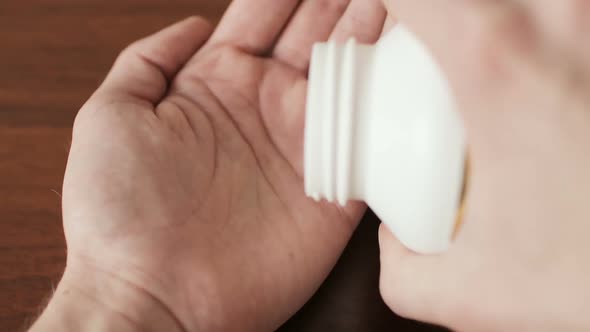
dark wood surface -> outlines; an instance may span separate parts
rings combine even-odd
[[[78,109],[100,82],[119,51],[130,42],[189,15],[200,14],[216,22],[229,1],[221,0],[1,0],[0,5],[0,331],[22,331],[37,315],[58,281],[64,266],[66,253],[61,221],[59,194],[66,160],[72,122]],[[336,269],[316,296],[289,322],[283,327],[281,331],[439,331],[438,329],[396,318],[383,304],[378,293],[378,270],[377,221],[374,216],[368,216],[353,239]]]

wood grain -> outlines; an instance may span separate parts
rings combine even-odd
[[[16,331],[24,329],[36,316],[58,281],[64,267],[66,251],[61,222],[59,194],[69,145],[71,126],[76,112],[101,81],[119,51],[130,42],[189,15],[200,14],[216,22],[227,5],[228,0],[120,0],[116,1],[94,0],[1,0],[0,5],[0,317],[0,331]],[[370,215],[364,221],[335,270],[315,297],[289,322],[283,327],[281,331],[439,331],[439,329],[399,319],[384,306],[378,294],[378,274],[377,219]]]

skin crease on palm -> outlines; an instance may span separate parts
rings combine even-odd
[[[387,14],[378,0],[235,0],[215,31],[201,19],[191,18],[129,47],[118,60],[109,76],[80,112],[76,120],[63,193],[64,226],[68,245],[68,260],[65,274],[49,307],[36,326],[41,331],[48,315],[57,312],[68,297],[91,298],[93,314],[101,306],[139,330],[234,331],[263,331],[276,329],[308,300],[333,267],[366,208],[359,203],[342,208],[309,200],[303,194],[302,153],[306,75],[312,43],[330,38],[343,40],[353,36],[366,43],[378,40]],[[384,227],[380,232],[382,268],[381,292],[390,308],[407,317],[442,324],[460,331],[560,331],[588,330],[589,230],[590,153],[584,143],[590,141],[590,114],[588,110],[589,45],[583,42],[590,31],[588,1],[552,1],[448,0],[432,1],[386,0],[391,14],[408,26],[427,44],[449,77],[467,128],[471,169],[465,222],[450,252],[436,256],[417,256],[404,249]]]
[[[180,328],[189,331],[260,331],[276,329],[308,300],[332,269],[364,212],[366,206],[356,203],[343,208],[309,200],[304,194],[302,176],[304,109],[307,82],[306,75],[312,44],[331,37],[340,40],[353,37],[366,42],[376,42],[381,32],[386,14],[381,2],[362,0],[297,1],[293,0],[234,0],[215,32],[203,19],[191,18],[131,46],[122,54],[103,84],[81,110],[76,119],[63,193],[64,226],[68,245],[68,265],[64,278],[74,284],[88,280],[89,273],[129,284],[169,314]]]

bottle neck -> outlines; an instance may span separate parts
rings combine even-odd
[[[425,45],[408,30],[398,25],[375,46],[358,45],[353,40],[342,46],[332,42],[316,45],[311,62],[305,135],[305,190],[309,196],[343,204],[352,199],[365,201],[405,246],[417,252],[426,253],[440,252],[448,247],[453,233],[463,184],[466,143],[461,119],[449,85],[443,72]]]
[[[360,123],[365,122],[358,118],[363,114],[364,86],[367,68],[374,46],[360,45],[354,39],[343,45],[332,42],[316,45],[313,51],[309,79],[305,137],[305,189],[307,195],[317,200],[324,199],[330,202],[338,202],[342,205],[353,199],[362,199],[362,173],[364,158],[355,154],[358,143]]]

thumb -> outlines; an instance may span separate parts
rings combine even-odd
[[[380,278],[380,291],[383,299],[390,309],[402,317],[437,324],[443,324],[449,321],[448,313],[444,312],[448,307],[443,303],[450,298],[449,293],[456,284],[445,272],[442,265],[443,261],[443,256],[423,256],[414,253],[405,248],[385,226],[381,225],[379,235],[381,269]]]
[[[132,98],[138,101],[147,102],[156,105],[165,95],[169,85],[175,76],[208,39],[212,31],[210,24],[205,19],[198,17],[191,17],[173,25],[157,33],[132,44],[121,53],[111,71],[97,92],[98,95],[107,95],[111,98]]]

